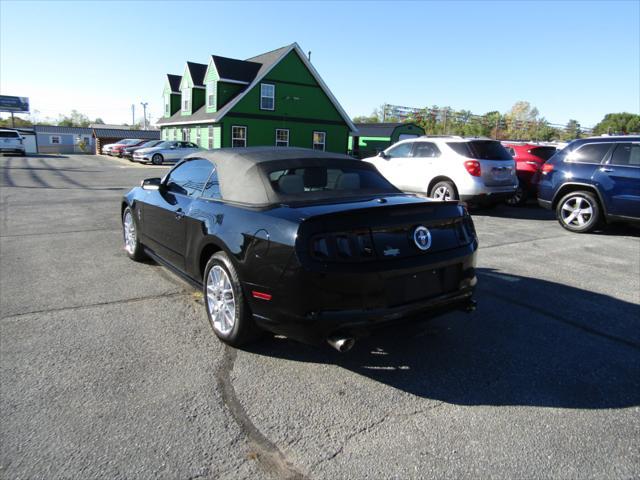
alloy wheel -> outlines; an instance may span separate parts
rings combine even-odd
[[[451,193],[449,189],[445,186],[441,186],[437,188],[436,188],[433,193],[433,198],[437,200],[451,200]]]
[[[123,221],[123,230],[125,249],[130,255],[133,255],[136,247],[136,233],[135,224],[130,210],[126,210]]]
[[[561,218],[564,223],[569,226],[582,227],[590,222],[593,218],[593,206],[589,200],[581,196],[572,196],[567,199],[564,202],[561,209]]]
[[[223,335],[227,335],[233,330],[235,323],[236,311],[236,307],[232,284],[226,271],[220,265],[214,265],[210,270],[207,277],[206,288],[208,306],[214,329]]]

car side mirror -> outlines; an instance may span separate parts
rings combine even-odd
[[[384,159],[388,159],[389,157],[384,151],[380,151],[378,154],[378,156]]]
[[[162,182],[161,178],[148,178],[141,181],[141,187],[145,190],[158,190],[161,188]]]
[[[176,149],[176,145],[173,145],[169,148],[172,149]]]

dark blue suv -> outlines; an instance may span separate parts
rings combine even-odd
[[[541,206],[555,210],[557,219],[564,228],[574,232],[587,232],[596,228],[605,221],[640,221],[640,136],[620,136],[618,137],[598,137],[575,140],[549,159],[542,167],[539,185],[538,201]]]

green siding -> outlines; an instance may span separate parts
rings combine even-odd
[[[213,148],[221,148],[222,146],[222,129],[221,125],[214,125],[213,132]]]
[[[327,120],[344,123],[344,121],[328,97],[313,78],[295,52],[292,51],[277,65],[262,82],[275,84],[275,111],[260,110],[260,83],[252,88],[242,100],[233,108],[231,112],[270,115],[286,116],[303,118]],[[278,79],[304,84],[306,85],[279,83]],[[344,150],[346,150],[347,142],[345,138]]]
[[[195,112],[205,104],[205,100],[206,90],[203,88],[194,88],[192,91],[192,111]]]
[[[275,130],[284,128],[289,129],[289,146],[294,147],[313,148],[313,131],[326,131],[326,141],[325,150],[338,153],[345,153],[349,131],[347,125],[320,125],[311,123],[285,122],[274,120],[235,118],[229,114],[223,123],[222,136],[222,147],[231,147],[231,126],[247,126],[247,146],[275,146]]]
[[[226,82],[218,82],[217,87],[217,103],[218,109],[222,108],[225,105],[232,99],[238,95],[246,87],[245,85],[228,83]]]
[[[205,88],[207,83],[214,82],[214,86],[213,90],[214,98],[213,105],[211,106],[207,105],[206,110],[208,113],[212,113],[216,112],[219,107],[218,98],[219,95],[218,88],[219,75],[215,66],[210,59],[209,66],[205,78]],[[205,97],[205,102],[208,100]],[[205,95],[206,97],[206,89],[205,91]]]

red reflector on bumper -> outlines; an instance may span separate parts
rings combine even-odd
[[[265,293],[256,291],[252,291],[252,296],[255,298],[270,301],[273,295]]]

